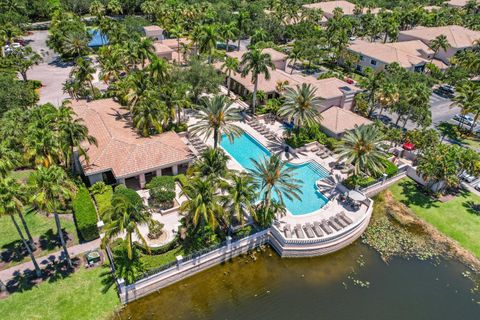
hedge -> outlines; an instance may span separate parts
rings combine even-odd
[[[389,178],[397,174],[398,172],[398,167],[390,161],[386,160],[385,163],[385,172]]]
[[[111,206],[111,202],[113,194],[113,190],[111,186],[107,185],[103,182],[97,182],[89,189],[92,194],[96,203],[98,212],[100,217],[102,217],[103,213],[108,210]]]
[[[140,206],[143,206],[143,202],[141,198],[135,190],[128,188],[125,186],[121,184],[116,187],[114,191],[114,195],[122,195],[126,197],[130,200],[132,204]]]
[[[183,174],[177,174],[179,175],[175,176],[175,180],[180,183],[181,186],[184,187],[188,185],[188,181],[187,177]]]
[[[152,179],[146,186],[150,191],[150,195],[155,202],[160,203],[164,203],[174,201],[176,193],[175,192],[175,178],[172,176],[157,176]]]
[[[350,189],[354,189],[357,186],[361,188],[363,188],[371,185],[376,182],[376,179],[370,176],[362,177],[356,175],[352,175],[343,181],[343,185]]]
[[[73,201],[73,207],[75,218],[76,223],[78,231],[81,237],[85,241],[90,241],[98,238],[99,234],[97,224],[97,215],[94,204],[87,189],[83,187],[80,188]]]

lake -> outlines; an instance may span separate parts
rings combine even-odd
[[[386,264],[374,250],[358,242],[337,253],[322,257],[303,259],[281,259],[269,248],[254,254],[255,260],[250,256],[239,257],[229,262],[193,276],[128,305],[115,319],[220,319],[224,320],[273,319],[283,320],[302,319],[349,319],[411,319],[480,319],[480,296],[478,292],[472,293],[473,282],[461,274],[467,269],[460,263],[453,261],[428,262],[398,258]]]

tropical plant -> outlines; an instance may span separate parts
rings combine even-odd
[[[231,57],[227,56],[224,63],[223,63],[221,67],[222,71],[226,73],[228,78],[227,81],[227,87],[228,93],[227,91],[227,96],[230,96],[231,78],[232,73],[235,75],[237,73],[239,66],[239,60],[235,57]]]
[[[192,168],[193,172],[197,175],[201,177],[221,178],[225,178],[229,176],[230,172],[227,166],[227,161],[229,160],[229,156],[221,149],[209,148],[202,152],[198,161],[196,161]]]
[[[453,99],[453,106],[457,106],[461,108],[461,113],[465,115],[471,113],[473,114],[473,122],[470,126],[470,132],[472,133],[475,126],[480,116],[480,86],[478,83],[471,81],[464,81],[456,87],[456,93]],[[463,125],[463,123],[459,121],[459,126]]]
[[[434,53],[431,59],[431,61],[433,61],[440,50],[441,49],[445,51],[447,51],[450,46],[451,46],[446,36],[442,34],[442,35],[437,36],[436,38],[430,41],[430,46]]]
[[[157,100],[148,97],[140,100],[135,106],[132,110],[133,123],[143,137],[147,137],[153,134],[161,133],[163,130],[163,124],[166,114],[165,105],[161,102]]]
[[[233,122],[241,120],[240,110],[234,106],[227,96],[217,95],[212,98],[208,97],[201,98],[201,105],[198,111],[198,121],[189,130],[194,134],[198,134],[207,138],[213,135],[214,147],[216,149],[224,134],[231,141],[242,133],[242,129]]]
[[[93,81],[96,70],[91,60],[82,58],[77,58],[75,61],[75,65],[72,69],[70,73],[70,77],[71,81],[79,84],[80,93],[78,94],[83,95],[82,92],[87,92],[93,96],[94,96],[97,90],[93,85]],[[86,90],[84,86],[87,86],[90,90]]]
[[[40,166],[30,175],[32,195],[31,202],[36,207],[47,214],[53,212],[57,229],[57,234],[60,240],[63,249],[64,255],[69,267],[72,268],[73,266],[71,259],[68,252],[58,212],[61,206],[65,206],[67,201],[71,199],[75,188],[74,184],[69,180],[63,169],[55,165],[47,167]]]
[[[383,83],[385,76],[384,71],[375,71],[369,67],[364,70],[364,76],[358,83],[360,87],[367,91],[366,93],[369,106],[368,116],[371,117],[376,106],[377,93],[380,89]]]
[[[14,150],[4,142],[3,142],[1,143],[0,144],[0,178],[3,178],[7,176],[10,171],[20,164],[20,157],[19,153]]]
[[[219,34],[218,29],[216,25],[205,25],[201,27],[201,29],[198,38],[198,49],[200,53],[207,54],[208,58],[208,63],[211,64],[212,62],[212,57],[216,48],[217,43],[219,39]]]
[[[286,162],[282,161],[278,155],[273,155],[269,158],[264,158],[259,161],[252,159],[254,167],[249,171],[253,178],[255,187],[258,191],[262,200],[263,213],[270,214],[270,210],[272,209],[272,198],[275,194],[277,202],[284,206],[284,197],[290,200],[296,199],[300,201],[300,196],[302,192],[299,185],[300,181],[299,179],[295,178],[294,167],[288,166]],[[261,220],[265,220],[263,217]]]
[[[255,115],[256,100],[258,88],[258,77],[263,75],[267,81],[270,79],[270,73],[269,69],[275,70],[275,66],[271,59],[270,53],[263,53],[260,49],[253,48],[253,49],[243,54],[240,64],[241,71],[242,77],[246,77],[247,75],[251,73],[251,80],[254,85],[254,89],[252,99],[252,111]]]
[[[153,45],[153,41],[151,38],[145,37],[140,40],[138,44],[136,55],[141,62],[142,68],[142,70],[145,66],[145,62],[148,60],[152,59],[153,56],[155,56],[155,49]]]
[[[10,177],[6,178],[0,178],[0,216],[10,216],[11,219],[20,237],[25,248],[28,252],[34,266],[37,277],[41,277],[41,271],[39,266],[33,254],[32,250],[31,245],[35,245],[34,244],[32,239],[29,244],[25,238],[22,231],[15,218],[15,215],[21,215],[24,208],[24,200],[25,194],[20,186],[13,178]],[[26,227],[26,224],[23,225]]]
[[[105,236],[103,242],[104,245],[114,239],[125,234],[124,242],[127,250],[127,256],[130,261],[134,258],[134,252],[133,235],[135,235],[143,244],[147,249],[149,248],[145,239],[139,229],[139,225],[143,224],[147,225],[151,220],[151,216],[145,209],[141,202],[133,201],[131,198],[124,194],[115,192],[112,198],[112,207],[104,211],[102,217],[106,223],[105,228],[104,226]]]
[[[227,208],[227,217],[230,221],[234,218],[243,225],[244,221],[243,216],[244,212],[253,215],[254,209],[254,203],[257,199],[257,193],[252,182],[254,181],[251,175],[243,173],[239,174],[233,174],[231,177],[230,183],[227,189],[227,194],[224,196],[223,203],[224,208]]]
[[[226,43],[226,50],[228,53],[229,49],[229,41],[235,39],[237,34],[238,34],[238,30],[235,23],[231,21],[231,23],[223,25],[220,29],[220,33],[222,38]]]
[[[303,83],[301,86],[297,84],[296,89],[290,88],[286,88],[285,100],[278,113],[280,117],[285,117],[288,122],[292,122],[297,129],[297,133],[301,126],[311,126],[319,123],[322,119],[320,112],[322,98],[318,97],[316,94],[317,89],[313,88],[310,84]]]
[[[385,166],[384,162],[386,155],[380,146],[384,138],[383,134],[377,127],[373,126],[361,125],[363,126],[356,126],[354,130],[346,132],[342,140],[342,144],[336,147],[339,155],[339,161],[344,161],[348,164],[354,164],[354,174],[357,175],[363,174],[374,175],[383,173]]]
[[[42,57],[29,46],[17,49],[10,53],[8,57],[11,61],[10,62],[13,69],[17,71],[21,75],[24,82],[28,81],[27,76],[27,72],[32,66],[37,65],[42,61]]]

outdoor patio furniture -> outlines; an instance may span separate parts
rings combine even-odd
[[[283,230],[286,238],[291,238],[292,236],[291,230],[291,226],[288,224],[285,225]]]
[[[317,152],[316,155],[320,157],[321,157],[325,154],[324,151],[319,151],[321,152]]]
[[[335,222],[333,218],[329,218],[327,221],[327,222],[331,227],[337,231],[339,231],[341,228],[341,226],[340,226]]]
[[[305,237],[304,233],[303,232],[302,228],[300,224],[297,224],[294,229],[295,231],[295,235],[296,233],[297,238],[302,239],[306,238]]]
[[[313,227],[313,229],[315,233],[317,236],[318,237],[323,237],[323,232],[322,230],[319,222],[314,222]]]
[[[345,228],[347,225],[348,224],[337,216],[336,216],[334,217],[333,218],[333,219],[337,224],[343,228]]]
[[[315,236],[314,232],[310,224],[308,223],[304,225],[304,229],[306,234],[308,238],[314,238]]]
[[[313,148],[309,150],[312,152],[316,152],[320,149],[317,147],[313,147]]]
[[[344,220],[347,224],[351,224],[354,222],[345,214],[346,213],[342,211],[342,212],[337,215]]]
[[[321,157],[320,155],[320,158],[324,159],[328,158],[328,154],[324,153]]]
[[[327,221],[326,220],[322,220],[320,224],[321,228],[328,234],[332,234],[333,232],[333,231],[327,223]]]

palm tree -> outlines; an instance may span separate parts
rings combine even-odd
[[[235,39],[236,35],[238,34],[238,30],[235,23],[233,22],[231,22],[231,23],[223,25],[224,26],[220,28],[220,32],[221,36],[226,43],[226,52],[230,51],[229,50],[229,44],[230,40]]]
[[[249,16],[247,11],[241,10],[236,16],[236,26],[238,30],[238,46],[237,51],[240,51],[240,48],[241,40],[245,33],[249,19]]]
[[[235,75],[237,73],[239,66],[239,60],[235,57],[231,57],[227,56],[224,63],[222,64],[221,68],[223,72],[226,72],[228,77],[227,82],[227,89],[228,91],[227,96],[230,96],[231,78],[232,73]]]
[[[252,111],[255,115],[256,99],[258,87],[258,76],[263,75],[267,81],[270,79],[270,73],[269,68],[275,71],[275,66],[271,59],[270,54],[264,53],[258,49],[254,48],[242,55],[242,59],[240,64],[240,68],[242,71],[242,77],[244,77],[251,73],[251,80],[254,85],[254,88],[252,100]]]
[[[204,25],[201,29],[199,35],[198,43],[199,47],[198,48],[200,53],[204,53],[208,55],[208,63],[211,64],[212,62],[212,57],[215,51],[219,38],[218,29],[216,25]]]
[[[222,178],[229,176],[229,170],[227,166],[227,161],[229,160],[229,156],[221,149],[207,148],[201,155],[199,160],[194,163],[193,170],[197,175],[201,177]]]
[[[456,87],[456,93],[453,99],[453,106],[457,106],[461,108],[462,112],[460,113],[464,114],[472,113],[474,116],[473,122],[470,127],[470,132],[472,133],[477,121],[480,116],[480,87],[477,82],[469,81],[465,81]],[[463,125],[463,122],[459,122],[459,126]]]
[[[1,143],[0,144],[0,178],[3,178],[7,176],[10,171],[20,164],[20,155],[15,151],[6,144],[8,143],[3,142]]]
[[[432,55],[431,61],[433,61],[441,48],[443,50],[445,51],[449,49],[447,48],[450,48],[451,45],[450,45],[446,36],[442,34],[442,35],[437,36],[435,39],[431,40],[430,45],[431,48],[434,52],[433,57]]]
[[[24,246],[27,250],[34,266],[37,277],[41,277],[41,271],[39,266],[33,254],[32,248],[30,246],[34,244],[32,239],[29,246],[22,232],[22,231],[15,218],[15,214],[21,215],[24,208],[23,202],[24,198],[24,193],[19,184],[13,178],[9,177],[0,179],[0,216],[4,216],[9,215],[21,239]]]
[[[86,161],[89,161],[87,151],[82,143],[87,142],[91,145],[97,146],[97,142],[96,138],[88,134],[88,129],[83,122],[83,119],[78,119],[73,109],[68,104],[66,99],[58,109],[57,114],[57,123],[59,134],[60,142],[64,155],[63,157],[67,168],[70,166],[72,173],[75,167],[74,150],[76,149],[79,156],[83,156]]]
[[[137,56],[140,60],[141,61],[142,69],[144,68],[146,60],[150,60],[154,55],[155,57],[155,49],[153,45],[153,40],[150,38],[142,38],[138,44],[137,51]]]
[[[232,102],[225,96],[218,95],[213,97],[214,98],[205,97],[201,99],[201,105],[198,111],[198,122],[191,127],[191,132],[194,134],[199,134],[205,136],[205,140],[213,134],[214,148],[216,149],[223,135],[226,135],[229,140],[233,141],[234,137],[240,135],[243,131],[242,129],[233,123],[233,122],[241,120],[240,110],[233,106]]]
[[[76,32],[72,32],[67,34],[64,41],[62,46],[65,53],[69,57],[74,60],[83,56],[87,54],[90,50],[88,46],[89,39],[85,34]]]
[[[232,175],[230,184],[227,190],[227,193],[224,197],[223,207],[227,209],[228,217],[231,221],[233,217],[243,225],[244,223],[243,215],[244,211],[252,215],[253,213],[253,205],[257,198],[257,193],[253,185],[253,180],[252,176],[244,173]]]
[[[125,242],[127,249],[128,259],[132,260],[134,254],[133,237],[134,233],[147,249],[149,248],[145,239],[141,233],[138,227],[141,224],[148,224],[151,220],[151,216],[145,209],[141,203],[134,202],[128,197],[123,194],[115,194],[112,198],[112,205],[109,210],[105,210],[102,218],[107,222],[104,229],[105,231],[104,243],[125,234]]]
[[[162,124],[166,114],[165,106],[160,102],[154,99],[144,98],[133,108],[132,113],[134,126],[138,129],[143,137],[147,137],[153,134],[160,133],[164,130]]]
[[[281,204],[284,204],[284,197],[290,200],[296,199],[300,200],[300,196],[302,192],[299,184],[301,181],[295,178],[294,167],[288,166],[286,162],[282,161],[278,155],[273,155],[269,158],[264,158],[261,162],[254,159],[252,159],[255,168],[249,170],[253,178],[255,187],[258,191],[262,199],[264,213],[268,214],[272,203],[272,197],[274,193]]]
[[[95,92],[95,88],[93,85],[93,79],[94,79],[93,75],[95,74],[96,70],[91,61],[87,59],[81,58],[77,58],[75,61],[75,65],[72,69],[70,73],[70,77],[75,81],[82,85],[87,84],[91,91],[93,96]]]
[[[150,64],[147,66],[146,71],[148,71],[150,76],[160,85],[165,84],[168,79],[170,75],[171,66],[168,63],[165,59],[156,57],[157,56],[152,56],[150,59]]]
[[[300,47],[294,45],[293,49],[291,51],[288,56],[289,59],[291,63],[291,69],[290,74],[293,74],[294,69],[296,62],[302,58],[303,54],[303,53]]]
[[[102,46],[99,50],[99,60],[101,71],[99,76],[106,83],[119,80],[122,73],[127,71],[127,67],[125,66],[125,62],[124,57],[119,47],[113,46]]]
[[[109,0],[108,5],[107,3],[107,8],[113,15],[117,15],[122,13],[123,11],[121,4],[119,1],[120,0]]]
[[[400,94],[398,86],[395,83],[391,82],[385,82],[379,90],[378,95],[378,102],[380,103],[381,107],[381,108],[378,115],[380,116],[385,108],[387,108],[392,105],[396,103],[400,98]]]
[[[323,119],[319,110],[321,106],[322,98],[318,97],[316,94],[317,89],[313,88],[310,84],[303,83],[301,86],[297,84],[296,89],[291,88],[287,88],[286,91],[284,104],[279,110],[279,115],[286,118],[288,122],[292,122],[299,132],[301,126],[312,126],[318,123]]]
[[[180,24],[176,24],[169,30],[171,35],[172,36],[177,39],[177,49],[178,61],[180,58],[180,39],[184,34],[184,29],[182,25]]]
[[[359,86],[363,89],[367,91],[368,101],[370,110],[369,108],[368,116],[371,117],[376,106],[375,102],[377,97],[377,92],[381,87],[385,77],[384,71],[379,71],[377,72],[372,69],[368,67],[364,71],[364,76],[359,82]]]
[[[58,234],[69,268],[73,267],[66,245],[58,212],[60,206],[65,205],[66,201],[72,198],[73,191],[75,190],[75,186],[68,178],[65,172],[59,167],[55,165],[48,167],[49,168],[40,166],[31,174],[31,189],[33,194],[34,194],[31,200],[32,204],[40,210],[48,214],[53,211]]]
[[[339,161],[345,160],[347,164],[354,164],[354,173],[357,175],[363,173],[371,175],[382,174],[385,167],[384,160],[385,162],[386,155],[380,147],[381,144],[384,139],[383,133],[375,126],[356,126],[354,130],[347,132],[342,139],[342,143],[337,148],[339,155]]]
[[[182,195],[186,196],[188,200],[183,202],[180,207],[180,211],[186,214],[187,221],[195,227],[201,226],[202,230],[207,226],[211,226],[214,230],[225,214],[224,208],[222,205],[222,196],[217,193],[218,187],[217,180],[213,179],[196,177],[190,180],[188,184],[182,188],[181,196]]]

